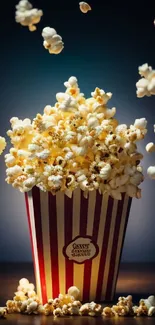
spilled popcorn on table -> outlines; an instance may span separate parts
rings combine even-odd
[[[46,304],[42,305],[35,291],[34,285],[24,278],[19,281],[19,284],[13,300],[8,300],[5,307],[0,307],[0,318],[6,318],[7,314],[19,313],[24,314],[28,314],[43,315],[47,316],[52,315],[56,318],[57,317],[62,317],[67,315],[74,316],[90,316],[94,317],[101,316],[106,317],[133,316],[151,316],[155,315],[155,296],[150,296],[146,299],[140,299],[139,306],[134,305],[132,299],[131,294],[126,297],[119,297],[116,305],[103,307],[99,304],[95,303],[94,301],[87,303],[82,304],[78,299],[80,293],[78,288],[74,287],[70,287],[67,294],[64,295],[60,294],[57,298],[53,299],[49,299]]]

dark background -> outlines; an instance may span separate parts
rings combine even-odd
[[[96,86],[114,94],[108,107],[117,106],[117,117],[121,123],[131,124],[136,118],[147,117],[149,130],[145,140],[139,144],[139,149],[144,155],[143,167],[145,176],[148,165],[155,165],[155,155],[145,153],[145,145],[150,141],[154,141],[153,125],[155,121],[155,97],[137,99],[135,83],[139,80],[138,66],[147,62],[155,68],[155,27],[153,23],[155,16],[155,5],[149,1],[123,1],[125,2],[96,0],[88,2],[92,7],[92,11],[82,15],[79,9],[79,1],[75,0],[49,0],[32,0],[33,6],[43,10],[44,14],[41,21],[37,26],[37,31],[32,33],[26,28],[16,23],[14,18],[16,1],[11,0],[1,3],[0,38],[1,36],[0,54],[0,134],[4,136],[9,127],[9,120],[13,115],[20,118],[33,117],[39,112],[41,113],[46,105],[55,103],[55,94],[64,90],[63,82],[73,75],[77,77],[82,92],[89,97]],[[0,161],[0,261],[30,261],[32,257],[23,195],[5,183],[5,168],[2,155]],[[155,237],[154,233],[155,213],[155,182],[146,178],[142,186],[143,191],[142,200],[133,200],[122,259],[124,261],[155,261]],[[41,35],[42,29],[47,26],[53,27],[62,36],[65,48],[60,55],[51,55],[44,48],[42,44],[43,40]]]

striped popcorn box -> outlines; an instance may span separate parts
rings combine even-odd
[[[121,254],[131,203],[131,199],[124,193],[121,201],[115,200],[106,194],[101,196],[97,191],[90,192],[88,199],[84,198],[82,191],[79,189],[75,190],[72,198],[68,198],[64,193],[58,192],[54,197],[50,192],[45,193],[34,187],[32,191],[25,194],[32,249],[36,281],[37,292],[43,303],[46,303],[47,299],[57,297],[59,293],[65,294],[70,286],[75,285],[80,289],[81,294],[80,301],[111,301],[114,296]]]

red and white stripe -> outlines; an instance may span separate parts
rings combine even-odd
[[[75,190],[71,199],[59,191],[54,197],[51,193],[43,193],[36,187],[30,192],[25,194],[27,211],[34,262],[37,292],[44,304],[50,298],[57,297],[59,293],[65,294],[70,286],[75,285],[80,289],[81,295],[81,300],[86,301],[94,300],[99,301],[112,300],[114,295],[117,277],[123,242],[131,204],[131,200],[127,195],[123,195],[122,201],[113,200],[109,195],[101,195],[95,191],[90,193],[89,198],[85,199],[82,192],[78,189]],[[76,236],[91,236],[93,241],[99,246],[99,253],[94,259],[85,261],[83,264],[78,264],[66,258],[63,254],[63,247],[68,245]]]

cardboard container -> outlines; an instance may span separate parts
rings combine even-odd
[[[57,297],[59,293],[65,294],[70,286],[75,285],[80,289],[82,301],[111,301],[114,295],[120,260],[124,239],[131,203],[131,199],[124,193],[121,201],[115,200],[107,195],[101,195],[96,191],[90,192],[88,199],[85,199],[80,189],[75,190],[71,199],[59,191],[54,197],[51,193],[43,193],[36,187],[25,195],[30,234],[33,256],[35,272],[37,292],[43,303],[47,303],[47,299]]]

